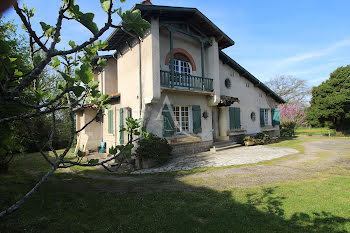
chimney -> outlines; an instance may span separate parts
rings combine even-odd
[[[144,0],[146,1],[142,1],[141,4],[149,5],[153,5],[152,4],[150,0]]]

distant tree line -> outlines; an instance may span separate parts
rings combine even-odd
[[[310,102],[310,106],[307,110],[307,119],[310,125],[318,127],[319,126],[327,126],[330,128],[334,128],[337,132],[346,133],[346,134],[350,132],[350,65],[344,67],[340,67],[330,74],[330,78],[318,86],[312,89],[312,98]]]
[[[37,152],[38,148],[29,133],[30,131],[39,145],[45,150],[49,150],[48,144],[50,135],[50,130],[52,123],[52,115],[42,115],[27,121],[20,121],[4,122],[0,124],[0,147],[1,153],[9,152],[13,153],[26,152]],[[31,54],[29,46],[29,39],[23,36],[18,34],[16,25],[11,21],[7,21],[2,17],[0,17],[0,53],[10,57],[12,61],[1,59],[0,74],[0,79],[4,81],[6,73],[4,69],[11,69],[19,75],[30,71],[34,65],[30,58]],[[63,79],[55,73],[52,69],[46,68],[38,77],[33,85],[36,85],[34,89],[28,88],[24,93],[24,97],[28,102],[35,103],[37,98],[37,93],[49,92],[58,94],[57,83],[62,81]],[[62,110],[57,113],[56,120],[58,127],[57,133],[54,135],[55,139],[53,144],[54,148],[59,149],[64,148],[69,139],[69,122],[67,110]],[[5,102],[0,105],[0,119],[12,116],[19,112],[23,114],[30,110],[19,103],[13,102]],[[27,128],[31,129],[29,132]]]
[[[281,114],[281,132],[294,132],[291,125],[295,127],[308,125],[314,127],[328,127],[334,129],[339,133],[348,134],[350,133],[350,65],[344,67],[340,67],[330,74],[330,78],[318,86],[311,88],[308,87],[305,80],[300,80],[291,76],[283,75],[274,77],[266,83],[270,88],[285,100],[287,102],[282,106],[280,106]],[[299,116],[303,115],[303,122],[297,122],[290,124],[291,120],[284,122],[284,119],[295,119],[291,115]],[[287,135],[291,135],[294,133],[290,133]]]

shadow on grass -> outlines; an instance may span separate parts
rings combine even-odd
[[[73,174],[65,174],[61,173],[54,176],[18,211],[0,221],[0,232],[138,232],[239,232],[348,232],[350,220],[327,212],[308,214],[302,212],[293,214],[292,217],[286,217],[283,207],[284,197],[275,194],[275,188],[264,189],[260,192],[254,192],[246,194],[245,201],[240,200],[230,191],[221,191],[185,184],[173,178],[169,178],[160,185],[157,179],[144,180],[143,183],[131,182],[119,183],[113,180],[101,180],[82,178]],[[16,182],[16,177],[0,177],[0,204],[2,208],[14,201],[34,183],[33,179],[27,179],[25,184]]]

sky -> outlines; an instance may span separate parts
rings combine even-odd
[[[232,1],[226,0],[222,1],[196,0],[152,0],[153,5],[161,5],[191,7],[197,8],[231,38],[235,41],[235,45],[223,51],[263,82],[279,75],[291,75],[299,79],[307,80],[309,86],[316,86],[329,78],[329,74],[339,67],[350,64],[350,0],[296,0],[292,1],[278,0],[238,0]],[[44,21],[54,26],[61,0],[24,0],[19,3],[24,3],[30,8],[35,8],[35,15],[33,23],[35,29],[41,30],[39,22]],[[79,43],[89,38],[92,34],[80,24],[70,21],[65,21],[63,25],[61,48],[69,48],[68,43],[70,39]],[[107,18],[106,13],[101,9],[99,0],[76,0],[82,12],[94,12],[95,21],[100,29],[103,25]],[[9,9],[4,15],[6,19],[14,19],[16,24],[21,25],[20,21],[13,9]],[[115,2],[122,7],[123,11],[130,9],[133,5],[142,1],[127,0],[122,5],[119,1]],[[113,30],[109,30],[101,39],[106,39]],[[115,13],[114,22],[119,23],[119,18]]]

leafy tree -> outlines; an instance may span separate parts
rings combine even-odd
[[[306,115],[300,104],[286,104],[284,105],[279,105],[278,107],[280,110],[281,133],[281,136],[294,136],[295,134],[295,130],[296,126],[308,125],[307,124],[306,119]]]
[[[0,80],[4,80],[5,78],[6,71],[16,73],[29,72],[31,68],[29,58],[29,49],[28,44],[22,42],[25,41],[23,36],[16,36],[17,32],[17,28],[12,21],[5,21],[3,17],[0,17],[0,54],[6,54],[9,58],[1,56],[0,59]],[[6,171],[9,163],[13,157],[13,153],[21,151],[24,149],[23,142],[24,137],[19,137],[22,133],[19,129],[24,127],[22,122],[16,122],[5,122],[0,125],[0,171]],[[28,112],[21,104],[5,102],[0,105],[0,119],[15,114]],[[23,98],[30,99],[30,93],[24,91]],[[16,85],[14,84],[8,83],[10,89],[12,85]]]
[[[309,87],[307,85],[305,80],[302,80],[295,78],[292,76],[280,75],[282,76],[277,76],[266,82],[266,85],[270,88],[277,94],[285,100],[287,104],[292,104],[296,103],[301,104],[302,108],[308,105],[308,98],[310,95],[311,91]]]
[[[98,51],[106,47],[107,43],[98,40],[109,28],[117,28],[129,31],[130,34],[135,33],[139,36],[143,36],[144,31],[150,27],[149,23],[141,18],[141,12],[137,10],[122,12],[121,8],[114,8],[114,0],[100,0],[101,7],[107,13],[107,21],[103,27],[99,29],[94,21],[94,14],[82,12],[74,0],[62,0],[62,5],[59,10],[56,23],[53,27],[44,22],[39,22],[43,30],[35,32],[31,25],[31,20],[34,16],[34,10],[25,6],[19,7],[17,3],[13,3],[14,9],[21,20],[29,38],[29,48],[32,68],[22,67],[16,54],[13,54],[6,40],[0,40],[0,60],[1,64],[0,85],[0,106],[20,106],[20,109],[12,109],[11,114],[1,115],[0,124],[9,124],[13,122],[20,122],[25,125],[28,133],[34,142],[37,142],[34,134],[33,127],[29,123],[42,116],[50,117],[49,139],[48,146],[54,155],[54,159],[50,158],[43,150],[43,146],[35,143],[42,156],[52,167],[25,196],[8,208],[0,213],[0,217],[12,212],[21,206],[57,169],[75,166],[101,166],[110,171],[106,164],[120,155],[125,150],[129,150],[133,147],[134,135],[139,135],[140,122],[129,118],[127,131],[130,135],[127,144],[116,154],[107,160],[101,161],[94,159],[85,163],[81,162],[82,152],[77,153],[78,160],[74,161],[65,158],[71,147],[75,136],[95,120],[105,108],[109,108],[108,100],[109,96],[97,91],[98,82],[93,81],[93,70],[106,65],[106,59],[99,58],[97,64],[93,65],[92,61],[97,57]],[[60,37],[62,28],[62,24],[65,19],[69,22],[76,21],[81,24],[91,32],[92,36],[81,44],[76,44],[72,39],[69,43],[71,48],[67,50],[60,50],[56,47],[61,41]],[[54,147],[54,139],[57,132],[57,120],[62,110],[67,110],[69,114],[69,140],[62,153],[58,153]],[[49,65],[61,76],[63,81],[58,82],[56,86],[57,91],[39,89],[40,83],[37,81],[42,73]],[[87,105],[93,105],[97,107],[97,112],[95,117],[80,129],[75,129],[75,113]],[[114,25],[111,16],[116,13],[124,20],[122,25]],[[7,153],[10,148],[1,148],[1,153]],[[3,140],[10,142],[10,137]]]
[[[330,78],[318,86],[313,88],[312,93],[312,98],[310,102],[311,105],[307,112],[308,117],[307,118],[311,125],[323,125],[328,124],[331,128],[335,128],[338,132],[348,132],[350,129],[350,65],[338,68],[334,72],[330,74]]]

